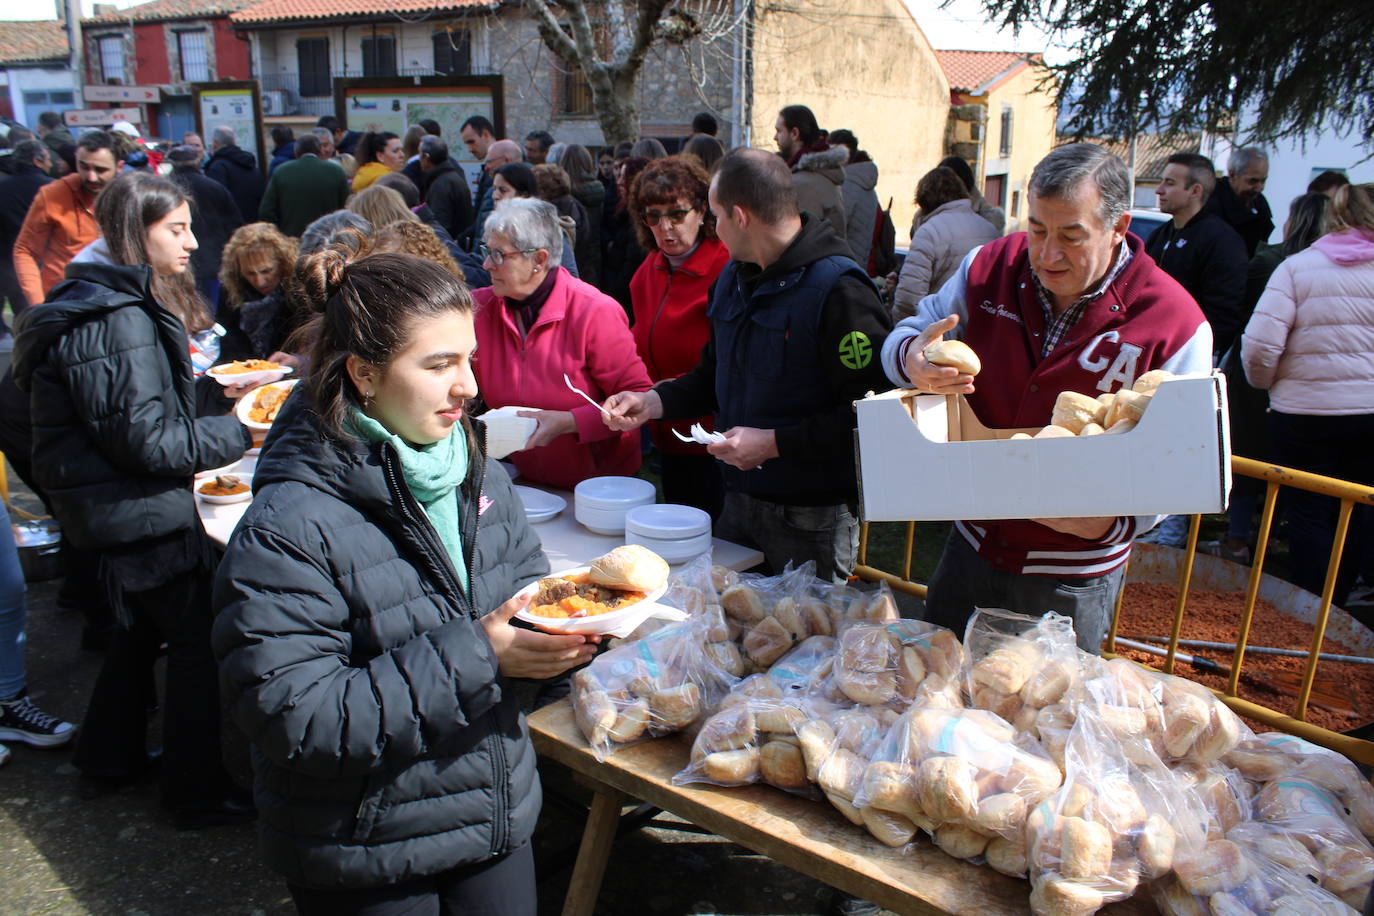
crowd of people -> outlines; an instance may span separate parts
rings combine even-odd
[[[1004,234],[1006,214],[982,197],[966,160],[945,158],[917,182],[910,250],[897,266],[890,217],[876,198],[877,166],[850,130],[822,130],[810,108],[789,104],[776,116],[775,150],[727,149],[704,114],[673,156],[653,137],[592,150],[537,130],[516,141],[476,115],[452,139],[432,121],[395,133],[349,131],[331,117],[301,135],[276,126],[267,175],[225,126],[157,152],[97,129],[74,139],[45,115],[35,136],[11,127],[0,192],[3,292],[15,316],[12,369],[0,383],[0,449],[61,524],[74,575],[60,599],[86,615],[83,645],[106,656],[80,729],[40,710],[25,692],[23,580],[12,544],[0,552],[0,740],[50,747],[72,743],[83,796],[112,793],[155,772],[176,826],[188,830],[260,817],[264,851],[303,913],[382,913],[406,903],[528,914],[535,907],[530,845],[540,798],[521,712],[597,651],[597,641],[511,626],[518,590],[550,569],[503,466],[485,457],[482,413],[513,406],[537,423],[511,464],[528,481],[566,489],[593,476],[657,472],[666,500],[709,512],[717,536],[759,549],[771,570],[812,561],[820,577],[843,583],[854,571],[859,526],[852,401],[889,386],[964,395],[987,427],[1043,426],[1059,391],[1107,392],[1155,369],[1232,374],[1237,443],[1269,441],[1282,464],[1374,483],[1374,185],[1345,186],[1334,178],[1293,202],[1282,246],[1271,246],[1263,153],[1240,149],[1222,179],[1201,155],[1172,156],[1157,196],[1170,220],[1145,240],[1131,234],[1127,166],[1100,145],[1059,146],[1028,178],[1029,231]],[[929,588],[928,618],[959,631],[976,605],[1072,615],[1082,648],[1095,652],[1106,629],[1132,543],[1167,519],[1110,517],[956,522]],[[193,473],[229,464],[260,444],[252,504],[223,554],[205,537],[189,486]],[[262,443],[232,413],[251,386],[220,386],[205,370],[229,360],[257,358],[291,366],[303,380]],[[1335,522],[1330,501],[1294,497],[1285,508],[1298,584],[1319,583]],[[234,785],[220,756],[220,703],[252,742],[255,791]],[[978,379],[924,358],[927,344],[959,336],[983,359]],[[161,751],[146,742],[154,660],[167,653]],[[1215,548],[1241,559],[1256,501],[1238,487],[1229,536]],[[1351,551],[1338,601],[1370,567],[1368,546]],[[474,184],[454,159],[457,141],[482,165]],[[721,435],[708,446],[682,439],[695,423]]]

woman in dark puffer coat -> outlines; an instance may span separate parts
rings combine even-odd
[[[235,462],[252,443],[247,430],[232,416],[196,417],[189,335],[208,329],[213,322],[186,268],[196,246],[187,199],[180,185],[147,173],[133,172],[114,180],[101,194],[95,207],[102,238],[79,255],[44,305],[22,313],[14,355],[14,380],[31,398],[33,472],[70,541],[98,562],[82,574],[100,578],[118,622],[72,758],[83,777],[82,794],[90,798],[136,780],[148,769],[146,684],[162,644],[168,643],[161,779],[163,801],[183,829],[251,818],[252,806],[232,784],[221,760],[217,682],[209,642],[209,592],[215,554],[198,519],[191,487],[194,472]]]
[[[346,252],[331,248],[303,260],[297,274],[301,290],[317,311],[312,373],[285,406],[268,437],[255,475],[255,500],[231,540],[216,581],[214,642],[230,712],[251,740],[265,860],[286,879],[300,912],[374,914],[398,912],[533,914],[535,886],[529,841],[541,805],[534,758],[510,678],[548,678],[589,660],[596,648],[581,637],[549,635],[510,626],[515,591],[549,571],[547,560],[503,469],[489,461],[463,406],[478,393],[470,362],[475,345],[472,298],[459,279],[437,265],[405,254],[376,254],[348,265]]]

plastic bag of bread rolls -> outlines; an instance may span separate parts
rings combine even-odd
[[[854,801],[862,786],[864,775],[879,746],[898,719],[898,714],[890,709],[873,707],[837,707],[820,700],[813,700],[808,710],[810,716],[797,724],[795,735],[801,750],[807,777],[845,818],[857,826],[867,826],[861,811]],[[901,828],[906,825],[874,822],[878,827]]]
[[[1246,778],[1260,784],[1284,777],[1297,777],[1314,783],[1335,796],[1344,808],[1348,819],[1366,838],[1374,838],[1374,788],[1350,760],[1339,754],[1295,736],[1282,733],[1266,733],[1252,736],[1240,743],[1223,757],[1223,761],[1239,770]]]
[[[801,641],[815,635],[835,636],[835,614],[827,603],[817,598],[813,564],[808,562],[779,576],[767,577],[743,574],[719,594],[724,628],[729,632],[734,648],[721,644],[711,651],[741,676],[764,671]]]
[[[1150,757],[1148,746],[1130,761],[1118,751],[1123,739],[1090,708],[1080,711],[1065,749],[1065,780],[1058,792],[1028,815],[1026,837],[1030,877],[1035,890],[1031,898],[1032,909],[1041,916],[1090,913],[1108,903],[1130,897],[1141,883],[1161,879],[1205,843],[1207,815],[1198,800],[1158,757]]]
[[[885,623],[857,620],[842,628],[828,682],[823,686],[822,695],[832,702],[886,707],[900,712],[911,704],[928,678],[938,678],[940,683],[931,685],[933,689],[943,685],[958,672],[965,654],[956,637],[946,629],[918,620],[893,620]]]
[[[833,705],[812,698],[813,679],[823,676],[835,654],[836,640],[829,636],[812,636],[801,642],[764,673],[753,675],[736,684],[695,734],[690,762],[673,780],[675,784],[703,783],[732,786],[763,782],[794,793],[813,796],[795,730],[803,720],[834,709]]]
[[[677,575],[687,583],[677,588],[689,588],[703,595],[702,610],[687,620],[644,632],[595,658],[592,663],[572,675],[571,699],[576,722],[599,759],[603,760],[619,746],[689,729],[716,707],[738,679],[720,668],[707,651],[713,622],[706,599],[714,594],[709,582],[709,565],[698,559]]]
[[[1267,916],[1272,913],[1287,916],[1353,916],[1359,911],[1340,898],[1314,883],[1306,872],[1309,866],[1288,839],[1269,834],[1251,822],[1235,829],[1226,839],[1212,840],[1177,865],[1174,873],[1151,885],[1151,894],[1161,914],[1215,916]]]
[[[1293,776],[1283,776],[1262,784],[1252,804],[1255,819],[1299,842],[1311,852],[1318,864],[1320,886],[1356,908],[1362,908],[1374,881],[1374,849],[1347,817],[1346,811],[1337,795],[1311,780]]]
[[[998,609],[978,609],[966,628],[968,663],[965,674],[965,688],[971,707],[990,710],[1011,723],[1016,730],[1036,736],[1036,723],[1041,709],[1063,703],[1074,696],[1082,679],[1082,654],[1077,650],[1071,619],[1052,612],[1038,618]]]
[[[862,786],[852,802],[877,839],[894,846],[910,837],[889,829],[894,824],[926,832],[942,850],[957,858],[983,860],[1009,875],[1025,874],[1024,830],[1027,813],[1054,793],[1060,782],[1060,770],[1026,737],[1018,739],[1010,725],[987,711],[913,707],[900,718],[870,755]]]

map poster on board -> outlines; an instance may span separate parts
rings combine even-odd
[[[255,156],[260,168],[266,168],[260,141],[261,112],[258,81],[248,81],[224,81],[192,84],[193,104],[197,128],[208,150],[211,144],[212,134],[216,127],[226,126],[234,131],[237,146]]]
[[[451,159],[467,174],[470,183],[475,183],[480,167],[459,138],[461,126],[470,116],[481,115],[492,121],[497,138],[505,135],[501,77],[466,77],[421,77],[418,82],[411,77],[335,80],[337,116],[347,129],[365,132],[391,132],[403,137],[407,128],[428,118],[440,124],[441,138],[447,143]]]

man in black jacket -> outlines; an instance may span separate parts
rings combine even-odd
[[[1236,149],[1228,159],[1228,176],[1220,180],[1206,204],[1206,210],[1220,217],[1238,233],[1244,241],[1248,258],[1253,257],[1260,243],[1267,241],[1274,228],[1270,205],[1262,193],[1267,181],[1269,163],[1267,152],[1257,147]]]
[[[14,244],[29,208],[39,189],[54,180],[48,176],[52,158],[46,146],[40,141],[31,139],[19,142],[10,157],[13,171],[11,176],[0,181],[0,296],[8,300],[16,317],[29,304],[18,282],[12,258]],[[0,319],[0,332],[8,336],[9,330]]]
[[[719,236],[733,256],[713,289],[708,311],[712,334],[697,368],[642,393],[622,392],[607,400],[612,429],[632,429],[651,419],[675,419],[714,413],[722,438],[707,449],[724,464],[726,499],[715,533],[720,537],[760,547],[774,570],[813,559],[818,577],[843,583],[851,573],[857,552],[857,489],[853,442],[855,419],[852,403],[870,390],[889,386],[877,357],[891,324],[874,287],[827,221],[800,214],[790,172],[783,160],[762,150],[739,149],[724,157],[708,194]]]
[[[1244,241],[1224,220],[1204,208],[1216,185],[1215,169],[1210,159],[1196,154],[1180,153],[1169,157],[1156,193],[1161,211],[1172,216],[1172,220],[1156,228],[1146,241],[1146,250],[1161,268],[1179,282],[1193,297],[1212,326],[1215,354],[1225,353],[1248,320],[1243,308],[1248,262]]]
[[[173,171],[169,177],[184,187],[192,200],[193,212],[192,229],[200,246],[191,254],[191,264],[198,288],[207,301],[214,303],[218,300],[220,283],[218,276],[224,248],[232,234],[243,224],[236,205],[228,190],[221,184],[201,174],[199,167],[200,154],[193,146],[176,146],[168,155]]]
[[[253,154],[237,146],[235,132],[225,125],[214,129],[211,142],[213,154],[205,168],[205,174],[227,188],[238,207],[240,218],[244,221],[251,221],[258,212],[266,181]]]
[[[423,176],[422,193],[423,199],[442,226],[455,238],[473,223],[474,213],[466,175],[450,159],[447,144],[437,136],[426,136],[419,142],[420,164]]]

